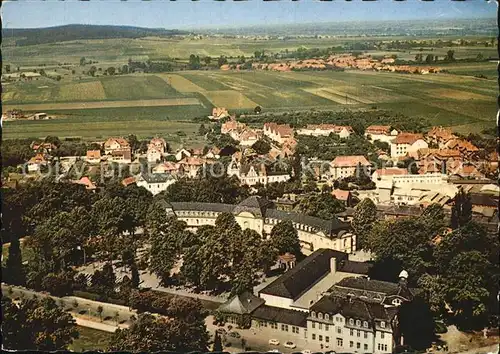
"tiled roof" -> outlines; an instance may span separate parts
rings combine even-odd
[[[397,135],[398,136],[394,139],[393,143],[398,144],[412,144],[418,140],[423,139],[423,135],[421,134],[407,133],[401,133]]]
[[[273,322],[287,324],[295,326],[306,327],[308,314],[307,312],[294,310],[275,307],[271,306],[264,305],[259,307],[252,313],[252,317],[258,319],[270,322]]]
[[[354,167],[359,165],[357,164],[361,164],[363,166],[369,166],[370,164],[366,158],[364,156],[360,155],[356,155],[352,156],[338,156],[330,163],[334,167]]]
[[[140,177],[148,183],[164,183],[170,180],[174,179],[174,178],[171,174],[161,173],[157,173],[151,174],[143,173]]]
[[[331,258],[335,257],[338,262],[347,260],[348,254],[330,249],[318,249],[295,266],[261,290],[260,293],[287,298],[295,300],[305,291],[331,271]]]
[[[377,169],[376,171],[379,176],[384,176],[403,175],[408,175],[409,173],[407,169],[403,168],[387,168],[383,169]]]
[[[124,158],[122,159],[130,160],[131,158],[131,153],[130,149],[121,149],[119,150],[113,150],[112,152],[112,156],[121,156]]]
[[[259,298],[247,291],[239,295],[235,295],[219,307],[218,311],[226,313],[241,314],[249,314],[266,302],[263,299]]]
[[[369,279],[365,277],[348,277],[343,279],[332,287],[330,290],[335,293],[344,293],[352,291],[357,291],[365,295],[369,295],[369,293],[377,293],[382,294],[385,296],[389,296],[398,295],[410,301],[413,297],[414,293],[418,291],[418,289],[410,289],[403,287],[396,283]]]
[[[327,220],[311,216],[306,215],[301,213],[289,212],[273,209],[268,209],[266,213],[266,218],[274,218],[280,220],[289,220],[297,223],[306,225],[322,231],[328,236],[333,236],[338,232],[345,231],[350,229],[350,224],[341,221],[337,218],[332,218],[331,220]]]
[[[101,158],[101,154],[100,150],[88,150],[86,154],[87,159],[96,159]]]
[[[238,214],[242,212],[249,212],[257,216],[263,217],[266,213],[266,209],[270,206],[271,202],[267,199],[255,196],[252,196],[247,198],[236,206],[234,210],[234,214]]]
[[[386,310],[382,304],[364,301],[356,298],[350,300],[345,297],[333,295],[329,295],[322,298],[312,306],[310,310],[315,312],[328,313],[333,315],[341,313],[344,317],[370,321],[377,319],[378,320],[383,320],[390,321],[392,315]]]
[[[129,147],[129,143],[123,138],[109,138],[105,143],[105,145],[106,147],[114,143],[115,142],[119,144],[121,148],[127,148]]]
[[[136,182],[136,181],[135,177],[128,177],[124,179],[123,179],[121,183],[123,184],[121,185],[127,186]]]
[[[331,194],[337,199],[339,200],[346,201],[348,200],[350,193],[350,191],[346,191],[338,189],[334,189],[336,190],[332,190]]]
[[[365,133],[372,134],[388,134],[390,131],[391,126],[383,125],[371,125],[365,129]]]

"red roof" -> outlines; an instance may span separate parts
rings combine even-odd
[[[136,182],[135,177],[128,177],[121,181],[122,185],[127,186]]]
[[[372,134],[389,134],[391,126],[383,125],[372,125],[368,127],[367,127],[365,131],[365,133]]]
[[[360,164],[363,166],[369,166],[370,164],[366,158],[364,156],[360,155],[357,155],[353,156],[338,156],[330,163],[334,167],[354,167]]]
[[[410,145],[414,143],[419,139],[423,139],[423,135],[421,134],[407,133],[401,133],[397,135],[397,136],[393,142],[393,143],[398,144],[410,144]]]
[[[101,154],[100,150],[88,150],[86,154],[87,159],[99,159],[101,158]]]
[[[348,200],[350,193],[350,191],[346,191],[338,189],[334,189],[336,190],[332,190],[331,194],[337,199],[339,200],[346,201]]]

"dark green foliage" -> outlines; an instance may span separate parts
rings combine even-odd
[[[376,206],[371,199],[366,198],[356,205],[351,225],[353,229],[356,236],[357,246],[358,249],[361,249],[365,247],[366,240],[371,231],[373,226],[377,220],[377,213]]]
[[[472,217],[472,204],[470,198],[470,194],[466,193],[461,189],[454,198],[453,202],[451,218],[451,227],[454,229],[464,226],[471,221]]]
[[[288,252],[294,255],[298,258],[302,255],[301,250],[300,242],[298,236],[297,230],[293,226],[292,221],[281,221],[273,227],[270,236],[270,242],[274,249],[276,249],[279,256]]]
[[[328,220],[335,218],[335,214],[339,213],[345,210],[345,206],[344,203],[338,200],[329,193],[313,193],[301,199],[297,207],[297,211],[304,214]]]
[[[26,279],[25,270],[22,263],[22,256],[20,246],[20,242],[18,238],[14,236],[11,241],[9,248],[9,251],[5,269],[2,270],[3,281],[9,284],[18,285],[25,285]]]
[[[217,332],[215,332],[213,348],[212,352],[221,352],[223,351],[222,340],[220,334]]]
[[[404,302],[401,306],[399,310],[400,327],[401,333],[404,337],[405,344],[416,350],[424,350],[428,348],[434,340],[435,337],[434,332],[435,327],[433,315],[427,303],[421,298],[417,297],[411,302]]]

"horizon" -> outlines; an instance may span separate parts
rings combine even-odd
[[[30,29],[56,27],[70,25],[126,26],[134,27],[185,30],[210,30],[265,26],[324,24],[336,22],[342,23],[355,22],[389,22],[400,21],[479,20],[496,18],[496,2],[470,0],[460,1],[438,0],[431,2],[422,1],[414,2],[398,2],[390,0],[380,0],[376,2],[365,2],[361,5],[355,2],[345,2],[341,3],[320,1],[288,2],[290,1],[268,2],[254,0],[245,2],[198,1],[180,2],[150,2],[132,0],[117,2],[86,2],[71,0],[52,2],[36,2],[4,1],[1,12],[4,29]],[[137,17],[138,11],[145,14]]]

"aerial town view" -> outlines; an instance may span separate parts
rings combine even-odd
[[[499,231],[498,46],[497,1],[469,0],[342,2],[312,1],[51,1],[2,1],[1,126],[2,350],[55,351],[328,354],[353,353],[497,353],[499,349],[500,254]]]

